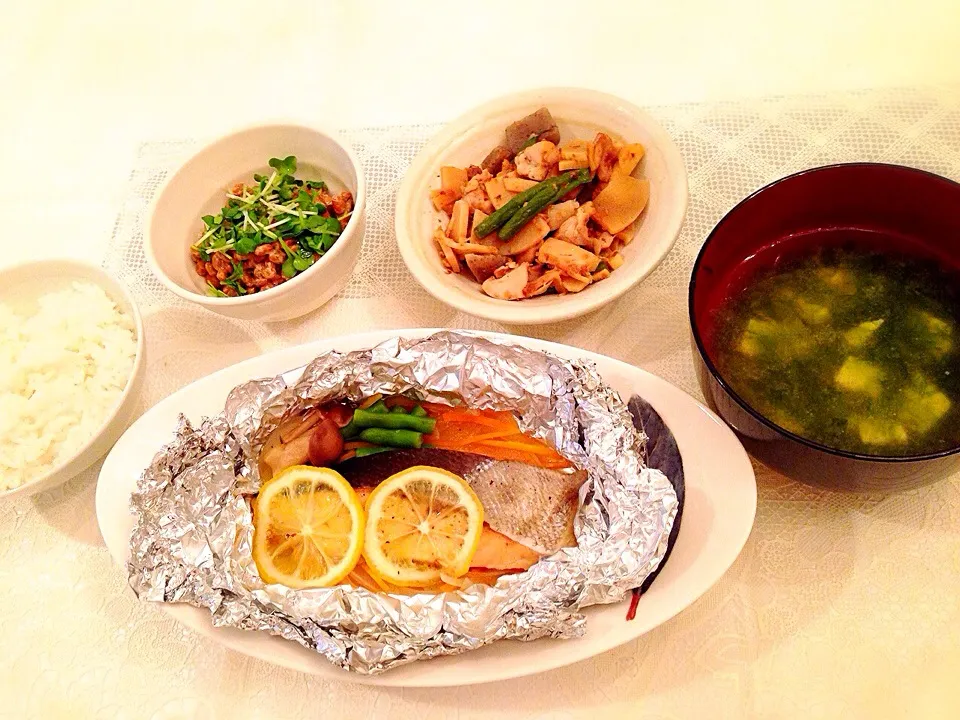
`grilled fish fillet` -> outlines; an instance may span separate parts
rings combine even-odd
[[[579,469],[549,470],[519,462],[496,460],[476,454],[428,448],[386,452],[349,460],[339,464],[336,469],[356,488],[373,487],[397,472],[418,465],[438,467],[463,477],[470,485],[483,505],[485,522],[495,531],[541,554],[546,554],[577,544],[572,526],[579,504],[578,493],[588,474]]]

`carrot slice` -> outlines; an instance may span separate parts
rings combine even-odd
[[[545,445],[541,445],[528,442],[509,441],[499,440],[486,440],[476,444],[481,444],[490,446],[516,450],[542,456],[551,456],[556,454],[556,451]]]
[[[456,422],[471,423],[483,425],[490,427],[505,428],[516,427],[515,420],[513,423],[507,422],[499,418],[491,417],[471,411],[467,410],[450,409],[442,414],[442,420],[449,422]]]
[[[377,402],[382,398],[382,394],[378,393],[367,398],[358,406],[361,408],[366,409],[373,405]]]
[[[366,447],[374,447],[373,443],[362,441],[351,441],[344,444],[344,450],[348,451]]]

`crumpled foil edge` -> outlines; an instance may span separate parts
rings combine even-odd
[[[292,640],[319,653],[341,668],[370,675],[416,660],[465,652],[501,639],[574,638],[585,632],[584,606],[619,601],[659,566],[677,510],[677,496],[664,474],[644,466],[641,459],[642,436],[635,428],[623,399],[600,378],[592,362],[563,360],[545,353],[456,332],[443,332],[419,339],[394,338],[368,350],[324,353],[307,365],[299,379],[289,387],[281,376],[247,382],[231,391],[222,413],[195,426],[181,417],[174,440],[161,449],[141,477],[130,504],[136,517],[127,569],[130,584],[141,599],[159,602],[184,602],[210,610],[214,625],[264,631]],[[252,517],[244,495],[256,492],[259,483],[256,459],[265,440],[284,416],[336,398],[357,401],[376,393],[413,395],[425,401],[513,411],[523,430],[548,441],[569,460],[589,472],[574,525],[578,546],[562,549],[522,573],[502,577],[495,586],[474,585],[464,590],[436,595],[392,596],[346,586],[311,590],[295,590],[262,582],[251,557]]]

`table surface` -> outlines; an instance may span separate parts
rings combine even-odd
[[[954,0],[773,2],[753,0],[718,6],[705,0],[526,4],[494,1],[460,15],[447,3],[303,3],[267,13],[262,2],[139,4],[98,0],[70,5],[41,0],[4,6],[0,37],[0,160],[10,187],[0,198],[6,233],[0,263],[58,254],[102,261],[130,189],[131,169],[144,162],[143,141],[211,136],[237,125],[280,116],[344,128],[436,123],[501,93],[544,84],[584,86],[612,92],[647,107],[883,88],[949,86],[960,83],[960,8]],[[102,545],[93,511],[95,469],[53,492],[0,510],[0,589],[6,602],[0,625],[6,648],[0,663],[0,717],[141,718],[432,717],[764,717],[944,717],[960,715],[960,697],[953,682],[960,669],[960,479],[896,496],[852,500],[800,487],[758,466],[760,503],[757,527],[740,560],[716,588],[667,625],[603,657],[519,682],[450,690],[380,690],[343,683],[324,683],[233,654],[182,630],[156,608],[138,604]],[[205,352],[203,335],[212,320],[174,306],[148,309],[151,350],[177,340],[180,350],[152,358],[146,396],[154,401],[196,377],[264,350],[356,327],[357,297],[345,295],[307,321],[254,332],[232,324],[219,354]],[[682,344],[682,315],[635,330],[629,345],[617,342],[628,320],[615,311],[584,321],[537,329],[534,334],[629,359],[695,392]],[[368,328],[475,324],[427,300],[403,315],[360,314]],[[720,166],[691,177],[691,218],[699,229],[733,200],[712,191]],[[916,154],[916,164],[960,177],[960,146],[955,154]],[[549,72],[529,71],[530,59],[554,45],[564,48]],[[688,273],[695,237],[673,255],[665,272]],[[20,186],[44,174],[41,205],[26,201]],[[939,114],[920,129],[946,128],[956,147],[958,127]],[[656,281],[632,300],[655,302]],[[803,122],[789,126],[799,135],[817,131]],[[57,221],[49,226],[38,236],[38,217]],[[670,129],[688,135],[691,128],[677,122]],[[671,354],[655,351],[669,337]]]

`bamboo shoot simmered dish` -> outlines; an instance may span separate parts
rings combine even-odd
[[[442,219],[433,236],[444,269],[476,280],[485,294],[498,299],[517,300],[552,293],[576,293],[607,277],[625,262],[621,250],[632,241],[650,194],[649,182],[638,174],[645,147],[638,143],[622,143],[600,131],[592,138],[561,138],[559,128],[546,107],[506,127],[503,143],[492,149],[479,165],[439,168],[440,187],[431,192],[431,200]]]

